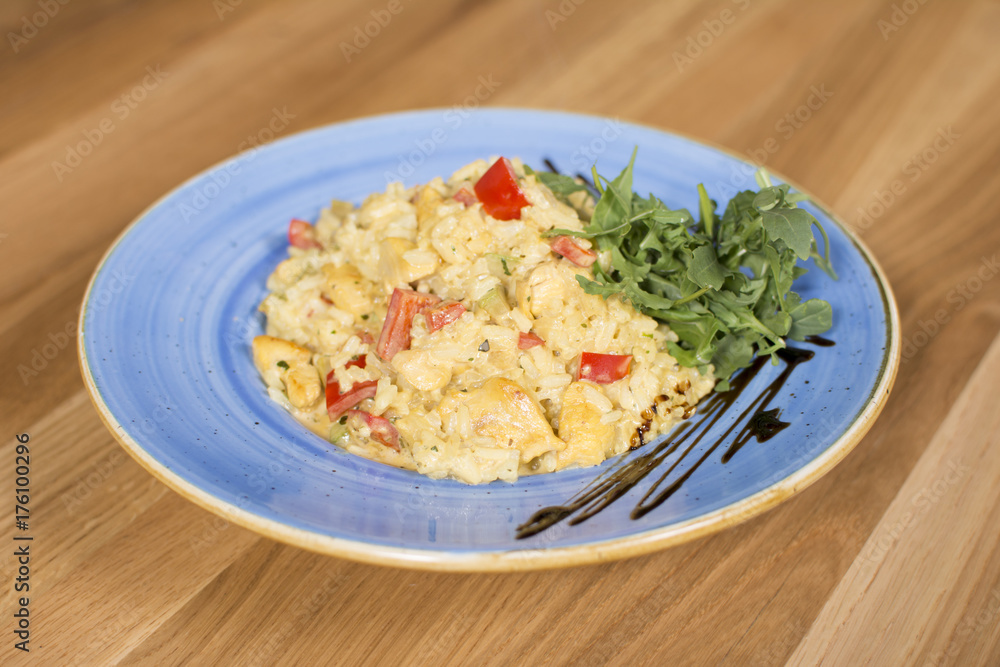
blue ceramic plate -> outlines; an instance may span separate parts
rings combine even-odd
[[[803,298],[822,297],[834,306],[833,347],[815,348],[816,358],[799,368],[772,403],[792,425],[765,443],[752,441],[726,464],[715,451],[668,501],[636,521],[629,514],[656,474],[590,520],[576,525],[562,523],[529,539],[515,539],[516,527],[542,507],[564,503],[601,473],[620,463],[478,486],[435,480],[349,455],[307,431],[268,397],[251,359],[250,340],[264,329],[257,306],[265,294],[265,278],[286,255],[286,228],[291,216],[312,220],[334,198],[358,202],[393,179],[415,185],[477,159],[503,153],[539,167],[547,157],[567,172],[587,171],[595,159],[603,174],[617,174],[638,145],[635,189],[654,193],[672,206],[697,210],[696,187],[700,182],[720,201],[753,184],[753,167],[726,152],[674,134],[600,117],[517,109],[475,111],[429,110],[367,118],[305,132],[235,157],[181,185],[142,214],[116,241],[94,274],[81,311],[79,346],[83,375],[98,411],[126,450],[160,480],[208,510],[265,535],[312,550],[366,562],[440,570],[510,570],[566,566],[636,555],[722,529],[771,507],[811,483],[844,457],[869,428],[887,397],[900,356],[897,313],[885,278],[863,245],[817,204],[804,205],[827,226],[838,283],[813,267],[795,286]],[[768,366],[756,380],[763,387],[781,368]],[[726,429],[725,419],[705,439],[706,444]],[[737,415],[752,392],[730,410]]]

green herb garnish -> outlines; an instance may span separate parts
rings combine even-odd
[[[577,279],[587,293],[605,296],[622,295],[639,311],[668,324],[681,340],[667,343],[670,353],[683,365],[703,369],[713,363],[718,381],[716,391],[727,391],[732,373],[751,364],[755,354],[770,355],[777,364],[776,352],[785,347],[785,337],[800,341],[832,327],[832,310],[828,302],[818,299],[803,300],[791,289],[793,281],[807,271],[796,262],[811,259],[833,279],[837,277],[829,261],[829,239],[816,217],[795,205],[806,197],[790,193],[788,185],[773,186],[763,169],[756,174],[760,191],[740,191],[724,208],[720,218],[704,187],[699,185],[699,221],[687,209],[672,210],[651,194],[647,199],[632,191],[634,152],[628,166],[610,182],[593,170],[594,183],[600,194],[591,220],[582,232],[554,228],[546,236],[569,235],[590,239],[598,252],[608,253],[610,263],[593,265],[594,280],[578,275]],[[582,188],[575,180],[565,175],[533,173],[559,196]],[[821,255],[811,227],[817,226],[825,244]]]
[[[280,360],[275,364],[280,368],[281,368],[285,370],[289,370],[289,365],[286,361],[282,360]]]
[[[580,191],[588,191],[587,185],[577,182],[575,179],[556,173],[541,171],[534,171],[525,164],[524,168],[526,175],[534,175],[539,182],[547,187],[555,194],[565,198],[574,193]]]

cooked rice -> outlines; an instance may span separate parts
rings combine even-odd
[[[407,188],[395,182],[357,207],[336,200],[314,225],[321,248],[303,250],[295,247],[268,279],[269,294],[259,308],[267,315],[267,336],[255,341],[255,360],[272,396],[310,429],[359,455],[438,478],[451,477],[469,483],[516,480],[518,476],[598,463],[637,444],[637,429],[648,422],[647,440],[667,431],[713,388],[713,376],[679,366],[664,344],[678,339],[667,327],[635,311],[626,300],[585,294],[575,277],[592,273],[553,253],[543,231],[555,228],[581,230],[593,207],[589,200],[578,210],[564,203],[513,162],[528,202],[520,220],[499,221],[486,214],[479,203],[467,207],[451,197],[464,186],[468,191],[490,165],[482,159],[458,170],[446,183],[438,177],[426,185]],[[431,333],[422,313],[414,317],[410,345],[385,362],[375,350],[393,288],[406,288],[461,302],[467,310],[455,321]],[[372,439],[372,428],[353,420],[347,425],[330,421],[324,400],[315,390],[331,370],[343,393],[358,383],[377,380],[377,391],[355,408],[389,420],[401,436],[400,452]],[[580,355],[584,352],[632,355],[629,375],[608,385],[577,379]],[[501,287],[511,312],[491,315],[478,303]],[[535,409],[544,419],[519,423],[515,400]],[[518,345],[519,335],[530,331],[545,343],[523,351]],[[305,351],[284,352],[283,341],[289,341]],[[345,365],[365,354],[366,368]],[[275,369],[275,358],[287,363]]]

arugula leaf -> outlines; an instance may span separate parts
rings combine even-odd
[[[766,210],[761,212],[764,228],[770,238],[783,240],[796,254],[798,258],[804,260],[809,258],[813,242],[811,227],[815,218],[805,211],[797,209],[786,209]]]
[[[817,299],[811,299],[798,305],[789,313],[792,320],[791,326],[788,332],[788,337],[797,341],[803,341],[807,336],[821,334],[829,329],[832,325],[832,308],[828,302]]]
[[[699,221],[684,209],[671,209],[653,195],[644,198],[632,191],[633,169],[636,154],[634,150],[629,164],[615,179],[609,181],[594,170],[594,183],[600,195],[585,231],[549,230],[548,235],[564,234],[590,239],[603,259],[592,267],[593,279],[578,274],[577,279],[586,293],[628,299],[637,310],[668,324],[680,340],[667,343],[670,353],[684,366],[705,368],[711,363],[718,381],[716,391],[727,391],[731,374],[751,364],[755,355],[773,355],[785,346],[785,338],[797,340],[826,331],[833,325],[831,305],[816,298],[804,302],[791,290],[794,280],[807,271],[797,263],[810,258],[833,279],[837,278],[829,259],[829,240],[818,219],[796,205],[804,196],[790,192],[787,184],[774,186],[763,169],[755,175],[761,190],[738,192],[722,209],[721,217],[703,185],[698,185]],[[569,177],[527,170],[561,197],[587,188]],[[824,241],[821,254],[812,229],[818,228]]]
[[[584,184],[578,182],[573,178],[569,176],[552,172],[536,171],[525,165],[524,170],[527,175],[534,175],[539,182],[547,187],[555,194],[565,198],[574,193],[580,191],[587,191],[588,187]]]
[[[637,147],[628,165],[613,181],[607,181],[594,172],[595,184],[602,193],[601,199],[597,202],[590,224],[585,231],[595,235],[614,229],[620,228],[627,231],[629,219],[632,215],[632,173]],[[602,238],[598,244],[601,249],[608,249],[611,243],[610,239]],[[602,182],[606,184],[602,189]],[[625,236],[621,233],[619,237]]]
[[[687,273],[688,278],[701,287],[710,287],[717,290],[721,290],[726,276],[726,271],[718,261],[714,248],[710,245],[703,245],[694,249]]]

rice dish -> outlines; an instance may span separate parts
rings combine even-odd
[[[692,415],[696,403],[714,387],[712,372],[683,367],[667,352],[665,342],[678,340],[666,325],[636,311],[625,299],[585,294],[576,275],[592,276],[591,266],[609,260],[594,253],[588,241],[570,236],[545,236],[548,229],[581,230],[593,211],[593,199],[585,192],[558,197],[515,161],[500,159],[467,164],[447,179],[408,188],[396,182],[357,206],[335,200],[314,224],[294,219],[289,228],[289,258],[279,264],[266,282],[269,293],[259,307],[267,317],[266,334],[253,340],[253,358],[271,397],[313,432],[355,454],[436,478],[449,477],[472,484],[594,465],[646,442]]]

